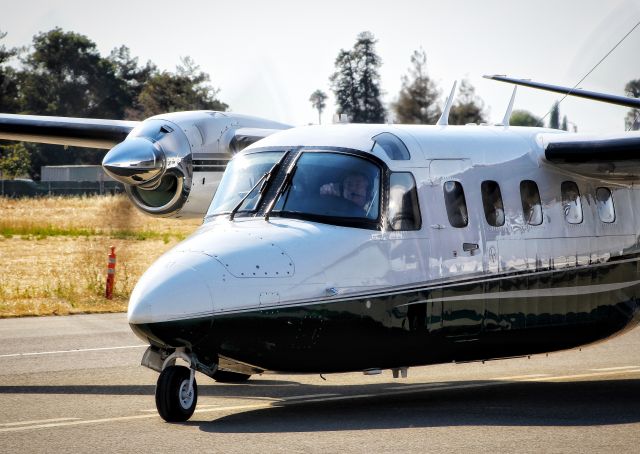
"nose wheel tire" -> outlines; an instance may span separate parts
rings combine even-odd
[[[197,402],[197,385],[194,376],[192,388],[190,390],[190,382],[191,372],[189,368],[182,366],[169,366],[162,371],[158,379],[155,393],[156,407],[161,417],[168,422],[183,422],[189,419],[194,412]]]

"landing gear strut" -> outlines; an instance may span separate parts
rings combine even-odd
[[[194,374],[196,370],[181,366],[172,365],[167,367],[161,372],[157,382],[155,394],[156,406],[161,417],[168,422],[183,422],[189,419],[194,412],[197,402],[197,385]]]

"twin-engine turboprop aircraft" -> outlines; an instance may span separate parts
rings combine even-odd
[[[108,173],[126,185],[127,194],[140,210],[156,216],[204,216],[204,223],[195,233],[158,259],[142,277],[131,295],[127,317],[133,331],[149,345],[141,363],[159,372],[155,404],[166,421],[184,421],[192,415],[197,401],[196,370],[219,381],[241,381],[264,371],[314,373],[394,369],[394,375],[410,366],[511,357],[571,348],[609,337],[638,324],[640,288],[640,193],[635,186],[640,176],[640,134],[635,132],[598,137],[540,128],[508,126],[513,98],[502,125],[447,126],[451,95],[437,126],[345,124],[295,127],[235,114],[199,111],[158,115],[140,123],[13,115],[0,115],[0,138],[110,148],[102,164]],[[577,90],[570,94],[640,108],[640,100]],[[504,78],[494,78],[567,93],[569,89]],[[176,366],[176,359],[184,360],[190,367]]]

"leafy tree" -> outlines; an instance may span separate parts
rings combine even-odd
[[[66,32],[59,28],[34,36],[33,50],[23,61],[20,91],[21,110],[28,113],[99,118],[122,118],[124,114],[123,102],[126,98],[125,88],[116,75],[116,69],[111,61],[101,57],[94,42],[85,36],[72,32]]]
[[[34,35],[32,48],[23,56],[21,70],[15,70],[5,65],[6,61],[15,56],[18,51],[0,46],[0,111],[50,115],[86,117],[90,118],[141,119],[163,112],[200,109],[226,110],[227,106],[216,98],[218,92],[209,85],[209,76],[203,72],[188,58],[182,60],[175,73],[159,72],[154,64],[148,61],[143,67],[126,46],[115,48],[106,59],[101,56],[95,43],[82,34],[56,29]],[[104,154],[104,150],[73,148],[69,149],[54,145],[26,144],[26,148],[31,154],[30,176],[37,179],[42,165],[77,164],[99,164]],[[4,82],[8,73],[12,76],[11,83]],[[4,35],[0,33],[0,41]]]
[[[441,115],[441,111],[437,103],[439,93],[434,83],[427,74],[426,69],[427,56],[423,48],[416,50],[411,57],[411,62],[412,66],[409,70],[409,75],[402,76],[402,87],[398,99],[392,106],[397,122],[407,124],[432,124],[436,122]]]
[[[311,95],[309,100],[312,104],[313,108],[318,111],[318,116],[319,124],[321,124],[321,116],[322,112],[326,106],[325,102],[328,96],[322,91],[318,89],[314,91]]]
[[[553,105],[551,110],[550,113],[549,124],[549,128],[556,129],[560,129],[560,116],[559,103],[556,101]]]
[[[486,122],[485,116],[483,111],[484,107],[484,103],[475,93],[475,89],[468,80],[463,79],[460,85],[458,97],[451,108],[449,118],[449,124],[458,125],[462,125],[470,123],[481,123]]]
[[[0,146],[0,171],[2,174],[0,178],[5,179],[12,179],[25,174],[29,171],[30,165],[30,153],[21,142],[12,145]]]
[[[640,130],[640,109],[631,109],[627,114],[625,120],[625,125],[626,129],[631,130]],[[625,90],[629,95],[637,98],[640,97],[640,79],[636,79],[628,82],[625,87]]]
[[[0,44],[0,111],[7,113],[13,113],[17,112],[19,108],[18,101],[18,81],[16,71],[12,68],[7,66],[7,62],[12,58],[18,55],[19,50],[16,48],[7,48],[4,44]],[[0,42],[6,37],[7,33],[0,31]]]
[[[129,48],[123,45],[112,50],[108,58],[109,61],[114,65],[115,73],[121,84],[121,91],[122,97],[121,101],[125,108],[125,118],[130,118],[135,115],[135,107],[144,86],[149,80],[153,74],[157,73],[157,67],[149,60],[144,67],[139,66],[137,57],[132,57]]]
[[[516,110],[512,112],[509,124],[513,126],[521,126],[542,127],[543,125],[542,119],[525,110]]]
[[[130,114],[135,118],[142,119],[154,115],[166,112],[189,110],[210,110],[225,111],[229,106],[216,98],[219,90],[212,88],[209,84],[210,78],[208,74],[200,71],[200,69],[190,57],[183,57],[175,73],[165,71],[153,73],[144,86],[139,94],[135,108]]]
[[[363,32],[358,35],[355,45],[351,51],[341,50],[336,60],[335,65],[336,70],[330,79],[340,113],[347,114],[353,122],[362,123],[381,123],[385,121],[386,112],[381,100],[381,95],[379,69],[381,61],[375,50],[376,39],[371,32]]]

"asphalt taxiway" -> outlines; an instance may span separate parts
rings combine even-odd
[[[635,452],[640,444],[640,328],[603,343],[577,350],[524,358],[468,364],[450,364],[409,369],[408,379],[393,379],[390,370],[371,377],[358,373],[325,375],[265,375],[254,377],[246,384],[224,385],[198,374],[199,402],[193,418],[185,424],[167,424],[157,416],[153,396],[157,373],[138,365],[145,347],[130,331],[124,314],[111,314],[0,320],[0,452],[18,452],[314,452]]]

